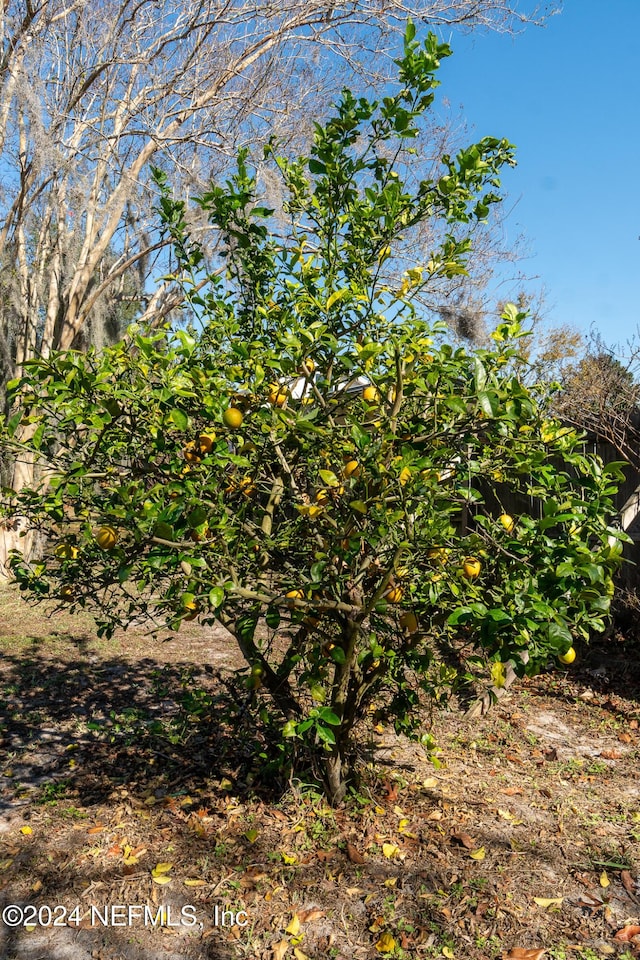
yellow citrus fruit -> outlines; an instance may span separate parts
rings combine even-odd
[[[111,526],[106,525],[101,527],[95,535],[96,541],[101,549],[108,551],[114,548],[119,539],[117,531]]]
[[[68,543],[60,543],[55,550],[55,556],[60,559],[68,560],[76,559],[78,556],[78,548]]]
[[[368,403],[373,403],[377,402],[380,398],[380,394],[378,390],[375,386],[370,384],[363,389],[362,394],[363,399]]]
[[[509,534],[513,530],[515,523],[514,518],[507,514],[503,514],[498,518],[500,523]]]
[[[418,621],[416,616],[412,611],[407,611],[400,616],[399,621],[400,627],[407,632],[411,634],[416,632],[418,628]]]
[[[286,598],[291,601],[304,599],[304,592],[299,589],[294,589],[286,592]],[[290,607],[295,607],[295,603],[291,602],[287,604]]]
[[[230,405],[223,413],[222,418],[224,425],[231,430],[238,430],[242,425],[244,418],[242,411],[238,408]]]
[[[201,458],[199,450],[196,450],[196,446],[194,441],[190,441],[185,445],[184,452],[184,456],[188,463],[201,463]]]
[[[304,376],[306,371],[310,376],[314,372],[316,368],[316,364],[312,358],[305,358],[302,362],[301,368],[301,372]]]
[[[343,470],[343,474],[347,479],[353,477],[358,477],[360,472],[360,466],[357,460],[349,460],[345,465]]]
[[[576,652],[574,648],[570,647],[566,652],[558,657],[559,661],[563,664],[568,665],[574,662],[576,658]]]
[[[251,497],[256,490],[256,486],[251,476],[246,476],[240,481],[239,486],[240,490],[244,496]]]
[[[404,591],[400,586],[396,586],[389,589],[384,595],[387,602],[396,604],[401,602],[404,596]]]
[[[183,605],[183,609],[188,613],[182,618],[186,621],[190,621],[195,620],[201,610],[198,604],[195,600],[192,600],[187,602]]]
[[[319,489],[315,494],[314,498],[317,504],[324,505],[328,503],[330,498],[328,491],[325,489]]]
[[[274,406],[280,407],[284,406],[289,394],[287,388],[279,384],[272,384],[269,389],[268,402]]]
[[[198,439],[198,443],[201,454],[205,455],[211,452],[215,438],[215,434],[201,434]]]
[[[466,577],[470,579],[476,578],[479,574],[481,570],[481,563],[476,557],[469,557],[465,559],[463,566],[463,572]]]

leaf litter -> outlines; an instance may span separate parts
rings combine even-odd
[[[199,921],[196,929],[162,926],[162,944],[174,957],[208,957],[211,942],[218,957],[293,957],[450,956],[459,960],[538,960],[563,947],[577,960],[582,952],[633,948],[640,936],[639,864],[640,796],[637,786],[639,660],[618,643],[619,683],[611,670],[608,684],[577,669],[528,680],[479,721],[451,713],[436,717],[435,729],[444,766],[435,772],[420,749],[385,729],[379,736],[378,771],[365,776],[358,795],[343,807],[332,811],[316,791],[298,788],[271,795],[252,785],[250,759],[242,764],[206,718],[188,733],[188,748],[127,729],[125,709],[136,710],[149,726],[159,720],[158,687],[163,714],[173,716],[187,668],[213,699],[218,690],[217,672],[230,651],[224,640],[193,627],[176,643],[158,644],[134,632],[118,638],[116,651],[90,639],[54,638],[31,662],[17,641],[3,640],[2,697],[10,699],[0,735],[10,761],[1,772],[0,884],[5,902],[49,902],[53,890],[62,904],[101,908],[110,903],[143,903],[155,908],[194,904]],[[109,955],[138,960],[124,930],[83,927],[73,932],[79,959],[107,944]],[[248,927],[215,925],[215,905],[247,911]],[[142,927],[135,930],[137,942],[150,953],[158,949],[159,930]],[[29,956],[34,934],[22,934],[12,948],[16,959]],[[51,929],[49,956],[63,934]],[[74,743],[74,767],[69,767],[69,744]]]

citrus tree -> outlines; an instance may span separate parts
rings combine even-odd
[[[241,153],[234,176],[196,201],[225,239],[224,270],[205,271],[202,251],[186,229],[186,208],[172,199],[163,175],[156,170],[162,221],[172,241],[193,320],[189,329],[132,330],[127,341],[97,353],[62,352],[30,363],[11,389],[15,413],[4,428],[4,444],[12,446],[19,424],[30,423],[29,449],[41,464],[41,484],[6,496],[7,508],[27,516],[49,545],[35,563],[14,552],[11,567],[26,596],[96,610],[102,634],[141,616],[178,629],[185,619],[226,626],[247,662],[247,688],[271,697],[284,751],[316,758],[333,801],[341,799],[352,768],[354,729],[369,715],[410,733],[422,724],[419,698],[440,699],[458,675],[502,677],[506,661],[532,673],[552,657],[569,657],[575,638],[603,629],[621,545],[609,522],[617,468],[582,453],[579,435],[545,415],[544,394],[522,384],[512,372],[524,316],[509,305],[485,348],[454,347],[415,303],[429,285],[464,272],[471,231],[498,199],[499,169],[514,158],[509,143],[488,137],[444,160],[441,173],[409,187],[402,159],[433,100],[438,61],[450,51],[431,36],[420,46],[409,24],[396,93],[377,103],[344,91],[331,121],[316,130],[310,156],[286,160],[270,144],[264,154],[282,179],[285,202],[278,212],[261,207],[247,155]],[[396,283],[384,279],[396,240],[428,218],[440,237]]]

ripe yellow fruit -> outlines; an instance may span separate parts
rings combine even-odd
[[[96,541],[100,548],[106,551],[112,550],[115,546],[119,539],[117,531],[111,526],[101,526],[95,536]]]
[[[315,494],[314,498],[317,504],[324,505],[328,503],[330,499],[329,492],[324,488],[318,490]]]
[[[192,600],[187,602],[183,605],[183,609],[188,612],[184,617],[183,615],[183,620],[188,621],[193,621],[198,615],[200,611],[199,605],[196,601]]]
[[[574,662],[576,658],[576,652],[574,648],[570,647],[566,652],[558,657],[559,661],[563,664],[568,665]]]
[[[55,556],[60,559],[67,560],[72,560],[78,558],[78,548],[68,543],[60,543],[55,550]]]
[[[300,589],[294,589],[286,592],[286,598],[291,601],[304,599],[304,592]],[[291,602],[286,605],[294,609],[295,603]]]
[[[503,514],[498,518],[500,523],[508,533],[512,532],[515,525],[515,522],[513,517],[507,514]]]
[[[396,604],[401,602],[404,596],[404,591],[400,586],[396,586],[389,589],[384,595],[384,597],[387,601],[387,602]]]
[[[199,450],[196,450],[196,446],[194,441],[190,441],[185,445],[184,452],[184,456],[186,461],[191,464],[196,463],[196,464],[201,462],[201,458]]]
[[[242,494],[247,497],[251,497],[256,491],[256,486],[251,476],[246,476],[240,481],[239,488]]]
[[[238,408],[230,405],[224,412],[222,418],[224,425],[231,430],[238,430],[242,425],[244,418],[242,411]]]
[[[404,612],[399,619],[400,627],[408,633],[411,634],[415,633],[418,629],[418,621],[416,616],[412,611]]]
[[[370,384],[363,389],[362,393],[362,397],[365,402],[370,403],[374,403],[380,400],[380,394],[376,386]]]
[[[360,466],[357,460],[348,460],[343,469],[344,476],[348,479],[352,477],[357,478],[360,473]]]
[[[281,407],[285,404],[289,396],[289,392],[287,388],[279,384],[272,384],[269,389],[268,400],[269,403],[274,406]]]
[[[215,434],[201,434],[198,439],[198,443],[201,454],[205,455],[211,452],[215,438]]]
[[[481,570],[481,563],[476,557],[469,557],[465,559],[463,566],[463,572],[466,577],[470,579],[476,578],[479,574]]]
[[[316,368],[316,364],[312,358],[305,358],[302,362],[301,366],[300,371],[302,375],[308,374],[309,375],[313,374]]]

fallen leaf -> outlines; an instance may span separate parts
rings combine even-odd
[[[357,849],[354,845],[347,841],[347,855],[349,860],[353,863],[357,864],[361,864],[365,863],[365,857]]]
[[[300,921],[303,923],[311,923],[326,916],[326,912],[318,908],[310,908],[310,909],[303,911],[299,914]]]
[[[607,871],[603,871],[600,876],[599,880],[601,887],[606,888],[610,885],[610,881],[606,872]]]
[[[470,856],[475,860],[480,861],[485,859],[486,853],[484,846],[483,846],[475,850],[471,851]]]
[[[285,930],[286,933],[292,936],[296,936],[300,930],[300,920],[297,914],[294,914],[291,920]]]
[[[428,789],[434,789],[438,787],[438,780],[432,777],[424,780],[422,784],[423,788]]]
[[[454,952],[450,947],[446,946],[442,948],[442,955],[448,959],[446,960],[454,960]]]
[[[391,953],[395,948],[396,942],[392,935],[388,932],[382,934],[375,945],[376,950],[381,953]]]
[[[523,795],[523,792],[522,788],[516,787],[508,787],[501,790],[500,792],[507,796]]]
[[[622,870],[620,875],[622,883],[625,889],[629,894],[634,895],[636,894],[635,884],[631,874],[628,870]]]
[[[152,877],[157,878],[170,872],[173,866],[173,863],[164,862],[160,862],[151,870]]]
[[[31,827],[27,825],[24,826],[20,828],[20,832],[24,835],[30,835],[34,832],[33,831]]]
[[[633,739],[630,734],[624,733],[620,733],[618,737],[618,741],[625,743],[630,743],[634,740]]]
[[[287,865],[292,865],[296,863],[297,859],[296,855],[289,855],[283,852],[282,851],[281,855],[283,862]]]
[[[634,937],[640,935],[640,926],[636,925],[627,925],[616,933],[614,937],[615,940],[628,942]]]
[[[97,825],[93,827],[88,829],[87,832],[90,835],[97,834],[101,832],[105,829],[103,825]]]
[[[605,759],[614,760],[621,759],[622,755],[619,751],[615,750],[600,750],[600,756]]]
[[[294,948],[294,955],[296,959],[297,960],[309,960],[311,959],[298,948]]]
[[[476,842],[466,833],[461,832],[452,834],[452,839],[458,842],[467,849],[472,850],[475,848]]]
[[[542,907],[546,908],[559,905],[563,903],[563,897],[555,898],[548,898],[534,897],[534,902],[538,905]]]
[[[198,887],[207,885],[207,881],[202,879],[194,878],[187,878],[183,880],[184,885],[191,887]]]
[[[387,858],[391,859],[398,855],[400,851],[396,844],[389,843],[383,843],[382,848],[383,855]]]
[[[515,818],[513,814],[509,811],[504,809],[498,809],[498,814],[500,818],[509,821],[513,821]]]
[[[503,960],[542,960],[546,952],[546,949],[536,949],[520,948],[516,947],[511,949],[508,955],[503,955]]]
[[[40,892],[41,889],[42,891],[43,886],[42,882],[38,879],[32,886],[31,888],[32,892],[36,893]]]
[[[272,956],[273,960],[282,960],[287,952],[289,945],[288,941],[283,940],[273,946],[272,952]]]
[[[385,793],[383,799],[388,802],[395,802],[398,798],[398,788],[396,784],[391,784],[388,780],[384,785],[385,789]]]
[[[257,838],[259,834],[256,829],[251,829],[245,832],[245,837],[250,843],[254,843]]]
[[[153,882],[160,885],[164,885],[170,883],[172,878],[167,875],[161,875],[157,876],[152,876]]]

